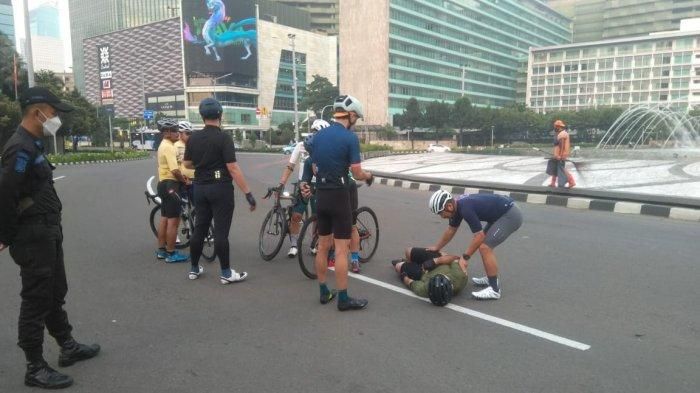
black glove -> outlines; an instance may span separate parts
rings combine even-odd
[[[250,193],[245,194],[246,199],[250,206],[256,206],[256,201],[254,197],[253,196],[252,192],[248,192]]]
[[[435,259],[430,259],[428,260],[427,260],[422,263],[422,267],[427,271],[430,271],[436,268],[437,266],[437,265],[434,260]]]
[[[372,174],[370,174],[370,178],[366,180],[365,181],[367,185],[367,186],[371,186],[373,183],[374,179],[374,175]]]

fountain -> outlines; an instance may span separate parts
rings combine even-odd
[[[619,149],[656,148],[690,149],[694,150],[700,148],[700,117],[693,117],[686,111],[673,110],[669,105],[640,105],[634,106],[623,112],[605,134],[597,146],[598,149]]]

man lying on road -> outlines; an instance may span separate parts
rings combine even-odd
[[[408,248],[405,253],[406,257],[392,262],[403,283],[413,291],[416,295],[429,298],[434,305],[445,306],[451,299],[455,295],[465,288],[467,281],[467,263],[462,264],[459,256],[455,256],[436,251],[432,251],[425,248]]]

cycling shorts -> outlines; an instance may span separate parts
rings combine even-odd
[[[424,248],[416,247],[410,249],[409,257],[410,261],[419,265],[423,263],[424,261],[436,258],[441,256],[440,252],[436,251],[430,251]]]
[[[164,218],[176,218],[180,217],[181,211],[181,204],[177,194],[180,190],[180,183],[173,180],[163,180],[157,184],[157,193],[161,200],[161,216]]]
[[[333,234],[335,239],[350,239],[352,230],[352,214],[350,206],[350,196],[347,188],[338,188],[336,189],[323,189],[317,190],[317,214],[318,232],[320,236],[327,236]]]

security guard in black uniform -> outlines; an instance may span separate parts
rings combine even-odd
[[[61,347],[58,363],[60,367],[67,367],[78,361],[95,357],[101,348],[97,344],[87,345],[77,343],[71,335],[72,328],[63,307],[67,289],[67,284],[62,250],[61,203],[54,188],[52,173],[54,168],[45,156],[42,136],[54,136],[61,125],[57,112],[69,112],[74,110],[45,88],[35,87],[27,90],[20,99],[23,118],[17,130],[8,141],[3,150],[0,172],[0,252],[9,246],[11,256],[20,268],[22,282],[18,345],[24,350],[27,360],[26,385],[50,389],[69,387],[73,382],[72,378],[49,367],[43,357],[44,326]]]

